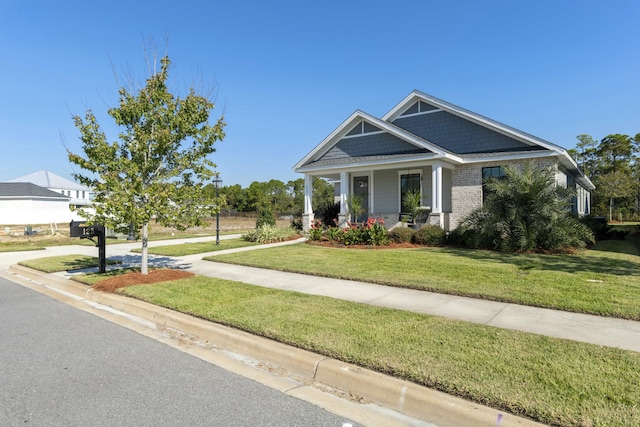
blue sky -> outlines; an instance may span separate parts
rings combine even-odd
[[[212,157],[226,186],[278,179],[286,182],[303,176],[292,172],[290,168],[357,109],[381,117],[415,88],[567,148],[575,147],[577,135],[587,133],[598,139],[612,133],[640,133],[640,1],[540,0],[433,1],[429,0],[385,1],[216,1],[115,0],[107,2],[0,0],[0,144],[2,155],[0,182],[45,168],[67,178],[75,170],[67,160],[65,145],[77,153],[82,149],[70,116],[92,109],[111,140],[117,139],[117,131],[106,111],[118,103],[118,89],[130,75],[140,82],[146,77],[144,46],[153,38],[159,54],[168,53],[174,65],[170,77],[175,92],[184,93],[194,84],[215,95],[214,119],[223,113],[227,121],[226,136]]]

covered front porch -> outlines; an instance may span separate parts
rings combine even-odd
[[[305,231],[309,230],[315,218],[313,210],[313,177],[320,177],[334,183],[336,190],[336,198],[339,199],[340,211],[338,218],[338,227],[345,227],[351,222],[362,222],[369,218],[383,218],[386,228],[392,228],[402,222],[400,214],[407,213],[403,201],[408,191],[419,192],[421,206],[431,211],[426,223],[437,225],[448,231],[452,202],[452,171],[455,166],[442,161],[432,161],[406,165],[386,165],[379,167],[345,169],[330,171],[305,172],[303,227]],[[361,201],[362,212],[356,219],[350,210],[351,202],[355,196]]]

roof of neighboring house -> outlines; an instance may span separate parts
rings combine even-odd
[[[90,189],[82,185],[68,179],[62,177],[52,172],[45,170],[41,170],[36,172],[7,181],[8,182],[29,182],[44,188],[52,188],[70,190],[90,191]]]
[[[42,187],[29,182],[7,182],[5,183],[0,183],[0,199],[58,199],[68,201],[70,198],[54,191]]]
[[[473,163],[489,159],[496,160],[533,158],[553,156],[587,189],[595,188],[565,149],[557,145],[422,92],[416,90],[412,92],[380,119],[358,110],[355,112],[292,168],[297,172],[308,172],[342,168],[346,166],[363,165],[370,166],[409,160],[407,158],[441,160],[455,164]]]

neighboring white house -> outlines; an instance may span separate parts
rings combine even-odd
[[[68,222],[74,219],[74,215],[69,209],[70,198],[61,194],[33,184],[24,182],[13,182],[9,183],[0,183],[0,225],[20,225],[43,224]]]
[[[384,218],[386,226],[396,225],[406,209],[404,195],[410,191],[420,192],[422,205],[430,209],[429,223],[439,225],[446,230],[454,230],[466,215],[482,206],[484,195],[483,179],[503,176],[503,166],[516,165],[531,160],[544,167],[553,167],[558,183],[576,190],[572,209],[579,216],[590,212],[590,193],[595,187],[564,148],[422,92],[413,91],[380,119],[359,110],[355,112],[293,167],[293,171],[305,174],[305,198],[303,226],[307,230],[315,217],[312,208],[312,177],[319,177],[338,183],[340,202],[339,222],[343,227],[349,218],[348,201],[351,196],[358,196],[363,202],[364,216]]]
[[[7,181],[8,182],[28,182],[64,195],[70,198],[69,205],[80,206],[87,206],[91,204],[91,189],[75,182],[62,177],[52,172],[44,170],[41,170],[36,172]]]
[[[88,188],[48,171],[42,170],[31,174],[16,178],[0,184],[0,225],[22,225],[60,223],[67,223],[73,220],[82,220],[80,216],[70,210],[70,206],[87,206],[91,204],[91,190]]]

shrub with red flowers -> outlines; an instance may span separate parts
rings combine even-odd
[[[384,227],[384,222],[382,218],[375,219],[373,218],[368,218],[361,228],[361,234],[363,242],[364,243],[375,246],[388,244],[389,241],[386,229]]]
[[[346,228],[332,227],[327,229],[325,235],[328,240],[334,242],[348,246],[357,245],[371,245],[376,246],[388,244],[389,240],[387,234],[382,218],[377,219],[373,218],[369,218],[366,222],[360,225],[359,224],[349,223]]]
[[[310,227],[309,234],[310,239],[313,240],[320,240],[322,237],[324,228],[323,225],[322,221],[318,219],[314,220]]]

